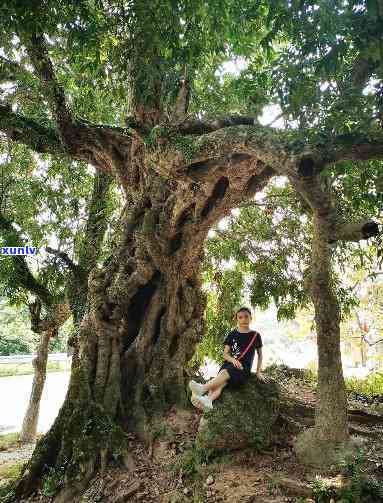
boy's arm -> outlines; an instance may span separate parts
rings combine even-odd
[[[225,345],[224,348],[224,360],[225,360],[232,363],[232,364],[238,368],[244,369],[243,368],[242,363],[231,356],[230,351],[230,347],[229,345]]]
[[[229,345],[224,345],[224,356],[223,354],[224,360],[225,360],[229,362],[233,362],[234,358],[231,356],[230,347]]]
[[[257,369],[256,373],[258,376],[261,372],[262,364],[262,347],[258,347],[260,348],[257,348],[258,359],[257,364]]]

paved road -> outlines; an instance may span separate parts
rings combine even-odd
[[[20,431],[23,419],[28,403],[32,385],[32,375],[21,375],[23,376],[0,377],[0,435],[11,432]],[[70,372],[48,372],[41,402],[38,426],[38,431],[43,433],[47,431],[53,422],[64,400],[67,388],[69,382]]]

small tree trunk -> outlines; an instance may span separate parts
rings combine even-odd
[[[333,289],[331,277],[331,265],[328,226],[325,216],[321,216],[318,210],[313,217],[314,231],[312,245],[312,276],[311,293],[315,308],[315,317],[317,334],[318,354],[318,385],[317,402],[315,422],[316,434],[325,440],[331,442],[343,441],[348,438],[347,419],[347,402],[342,367],[340,347],[340,314],[339,305]]]
[[[46,378],[46,370],[48,355],[49,342],[52,335],[53,330],[46,330],[41,335],[40,342],[38,347],[36,356],[32,362],[34,369],[34,374],[30,398],[27,410],[23,422],[20,438],[22,442],[30,443],[35,441],[37,432],[37,427],[39,416],[40,403]]]
[[[366,343],[364,339],[364,335],[362,333],[360,342],[361,360],[362,367],[366,367],[367,363],[366,347]]]

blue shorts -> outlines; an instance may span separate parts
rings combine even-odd
[[[225,361],[220,367],[218,372],[225,369],[229,372],[230,378],[225,386],[234,388],[239,386],[244,383],[248,380],[250,376],[250,372],[245,368],[243,370],[236,367],[230,362]]]

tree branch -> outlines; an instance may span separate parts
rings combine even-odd
[[[125,146],[130,140],[125,129],[97,125],[93,126],[79,123],[73,130],[67,145],[63,144],[55,129],[43,126],[34,120],[13,112],[10,105],[0,105],[0,130],[5,136],[14,141],[25,145],[38,153],[47,153],[55,155],[64,154],[70,158],[89,162],[99,170],[111,173],[116,151],[113,144],[116,140]]]
[[[53,254],[56,256],[75,273],[77,273],[79,268],[78,265],[73,262],[66,253],[52,248],[50,247],[46,247],[46,251],[49,253]]]
[[[378,223],[372,220],[363,220],[365,221],[354,223],[350,223],[339,227],[336,234],[331,242],[338,240],[347,241],[358,241],[370,238],[379,234],[379,227]]]
[[[0,129],[9,139],[25,145],[37,152],[41,153],[60,154],[64,154],[65,151],[55,130],[41,125],[34,120],[24,117],[20,114],[14,113],[9,105],[0,105]]]
[[[34,33],[30,34],[20,33],[20,38],[26,47],[27,52],[31,60],[35,73],[40,80],[42,88],[47,99],[58,129],[57,133],[66,152],[73,158],[84,160],[92,164],[101,171],[112,172],[114,161],[120,161],[123,153],[117,146],[123,145],[128,151],[127,136],[132,131],[107,126],[101,127],[91,125],[85,121],[78,121],[74,119],[66,101],[64,90],[57,80],[52,63],[49,57],[47,44],[43,33]]]
[[[250,116],[230,115],[209,121],[205,121],[196,119],[190,119],[185,121],[178,125],[178,131],[182,134],[204,134],[212,132],[227,127],[239,125],[248,125],[253,126],[258,123],[257,118]]]
[[[64,91],[59,84],[55,75],[52,63],[49,57],[46,41],[43,34],[32,33],[29,37],[22,35],[22,40],[25,45],[36,74],[40,79],[51,109],[53,115],[57,123],[58,127],[65,139],[68,129],[73,129],[73,121],[71,113],[67,106]]]
[[[196,121],[186,121],[178,127],[181,134],[199,134],[201,137],[194,139],[194,144],[203,148],[196,149],[194,162],[200,160],[198,154],[202,154],[222,148],[221,155],[238,152],[255,155],[261,146],[264,153],[275,160],[275,165],[270,164],[284,174],[288,174],[288,169],[282,166],[286,160],[290,161],[294,170],[298,170],[301,176],[310,176],[322,170],[327,164],[348,160],[360,160],[383,159],[383,137],[378,136],[374,139],[366,139],[354,134],[346,135],[340,135],[334,138],[329,138],[328,142],[323,144],[304,144],[297,148],[296,138],[292,138],[289,131],[258,125],[253,117],[241,116],[231,116],[210,122]],[[217,158],[217,154],[209,157]]]
[[[26,261],[24,257],[13,255],[12,258],[14,266],[14,273],[13,280],[15,285],[24,288],[37,296],[44,303],[48,306],[52,304],[53,300],[53,297],[47,288],[36,280],[30,271]],[[18,242],[22,241],[18,233],[14,228],[12,224],[4,215],[0,214],[0,231],[3,236],[6,246],[16,246]]]
[[[112,181],[112,177],[105,173],[97,172],[94,178],[92,195],[89,203],[88,216],[85,232],[82,242],[78,261],[80,269],[88,274],[95,265],[100,254],[100,250],[107,226],[107,195]]]
[[[368,142],[361,142],[356,139],[354,139],[354,143],[351,143],[353,139],[350,134],[350,143],[349,144],[343,136],[339,142],[330,143],[324,147],[323,157],[326,164],[348,160],[383,160],[383,139],[372,140]]]

